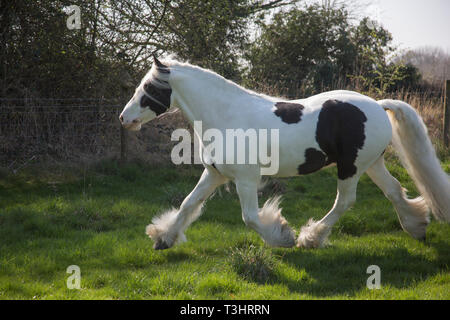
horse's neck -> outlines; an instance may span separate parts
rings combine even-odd
[[[239,115],[239,109],[242,108],[242,101],[251,96],[251,93],[240,87],[214,74],[206,73],[203,74],[201,70],[189,70],[179,75],[172,85],[176,100],[179,106],[187,117],[191,124],[195,121],[202,121],[207,127],[216,128],[223,124],[224,120]]]

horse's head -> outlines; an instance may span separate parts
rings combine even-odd
[[[143,124],[153,119],[157,116],[167,111],[171,105],[171,95],[172,91],[169,82],[170,71],[169,67],[163,64],[154,56],[154,62],[150,71],[143,79],[132,98],[126,105],[119,118],[123,126],[127,129],[135,131],[139,130]]]

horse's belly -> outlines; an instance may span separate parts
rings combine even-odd
[[[279,160],[279,167],[276,177],[287,177],[312,173],[321,169],[328,164],[326,164],[326,157],[324,157],[318,145],[313,138],[315,135],[310,135],[302,139],[293,139],[293,136],[283,141],[280,137]]]

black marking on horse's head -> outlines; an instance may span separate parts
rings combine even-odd
[[[160,115],[166,111],[170,108],[171,100],[171,95],[172,91],[168,82],[168,75],[170,71],[169,67],[163,64],[154,56],[154,66],[157,72],[149,79],[143,84],[143,88],[144,94],[141,98],[140,102],[141,108],[150,108],[156,115]]]
[[[166,108],[153,100],[148,96],[144,94],[141,98],[140,103],[141,108],[150,108],[157,116],[165,112],[169,108]]]
[[[304,175],[312,173],[317,171],[324,167],[327,163],[327,158],[325,154],[321,151],[313,148],[310,148],[305,151],[305,162],[298,167],[298,172],[300,175]]]
[[[164,89],[154,85],[152,81],[148,81],[143,85],[144,94],[141,98],[140,103],[142,109],[147,107],[151,109],[156,115],[160,115],[166,111],[170,108],[172,89]]]
[[[274,112],[276,116],[280,117],[282,121],[288,124],[292,124],[300,122],[302,117],[303,113],[304,106],[300,104],[297,103],[279,102],[275,104],[275,106],[277,108]]]
[[[365,140],[365,123],[368,119],[363,112],[357,107],[349,103],[336,100],[328,100],[323,105],[319,115],[316,131],[316,140],[321,150],[326,154],[329,163],[336,162],[338,171],[338,178],[344,180],[355,175],[358,170],[354,164],[358,154],[358,150],[363,148]]]

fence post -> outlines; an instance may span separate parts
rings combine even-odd
[[[450,80],[446,80],[445,85],[444,107],[443,128],[444,145],[445,147],[449,147],[450,134],[449,130],[450,122]]]
[[[121,78],[122,80],[120,84],[122,89],[121,96],[122,98],[119,100],[124,107],[127,102],[127,97],[129,92],[133,87],[132,78],[126,70],[121,70]],[[127,162],[128,146],[127,140],[128,136],[127,130],[123,127],[120,122],[120,137],[121,143],[120,162],[123,164]]]
[[[120,159],[121,163],[126,163],[127,159],[127,133],[121,124],[120,129],[120,138],[121,144]]]

